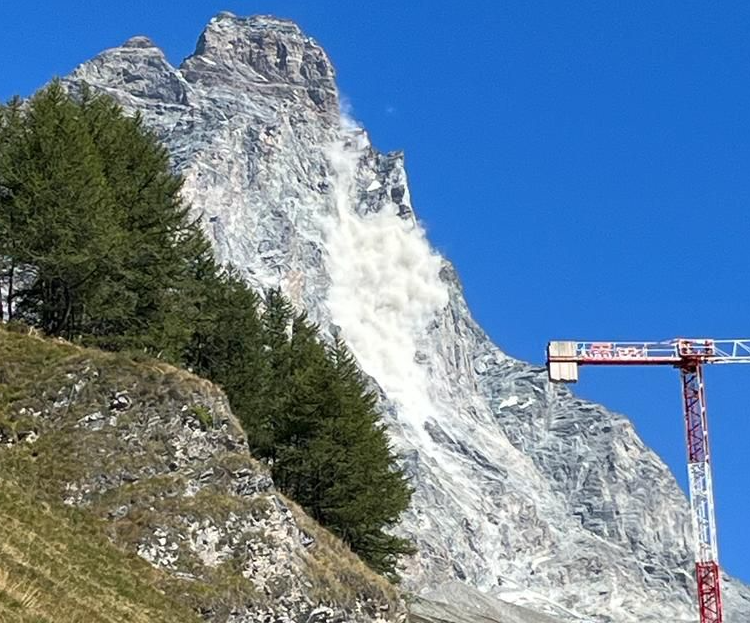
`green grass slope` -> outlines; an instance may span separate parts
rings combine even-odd
[[[306,604],[328,604],[344,613],[363,612],[352,620],[371,621],[369,611],[396,614],[401,611],[399,592],[365,566],[347,547],[272,489],[239,496],[231,493],[233,473],[242,471],[262,480],[264,470],[247,452],[240,428],[224,407],[223,393],[206,381],[160,362],[93,350],[0,327],[0,623],[195,622],[205,620],[222,621],[235,609],[273,611],[275,601],[302,589]],[[270,510],[279,530],[291,530],[289,538],[269,530],[239,536],[255,540],[255,551],[263,551],[273,567],[277,538],[288,559],[286,584],[272,574],[249,579],[239,572],[249,564],[240,547],[236,556],[213,566],[205,566],[185,544],[191,540],[185,523],[208,521],[221,528],[228,516],[242,516],[262,527]],[[172,532],[180,543],[179,560],[172,568],[157,569],[135,553],[140,543],[151,542],[156,527]],[[189,453],[165,460],[174,443],[173,433],[187,434]],[[112,395],[125,388],[134,406],[116,413],[111,408]],[[301,547],[297,535],[304,533],[314,545]],[[212,469],[217,480],[200,480],[206,469]],[[187,485],[201,485],[199,492],[185,496]],[[93,413],[101,418],[101,425],[86,423]],[[190,454],[200,448],[206,455],[193,459]]]
[[[197,623],[199,618],[162,590],[174,582],[166,574],[153,568],[145,561],[116,547],[104,535],[99,525],[84,513],[58,504],[50,504],[22,489],[10,474],[4,474],[0,481],[0,620],[4,623],[102,623],[130,621],[134,623]]]

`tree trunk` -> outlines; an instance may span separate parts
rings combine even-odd
[[[15,260],[11,259],[10,270],[9,268],[8,278],[7,309],[7,319],[8,321],[12,320],[13,314],[13,310],[12,301],[14,294],[14,286],[15,264]],[[0,308],[0,319],[2,319],[2,311]]]

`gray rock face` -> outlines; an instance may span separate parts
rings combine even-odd
[[[324,51],[292,23],[268,17],[238,18],[226,13],[213,18],[201,36],[195,53],[175,69],[149,41],[138,37],[81,65],[66,81],[72,90],[84,82],[115,97],[130,112],[138,111],[172,152],[175,168],[185,176],[184,195],[203,222],[221,261],[234,263],[258,289],[278,285],[331,335],[342,335],[379,390],[393,441],[402,456],[417,493],[400,529],[416,541],[419,551],[404,571],[408,587],[422,592],[456,579],[505,600],[567,620],[678,622],[695,620],[688,503],[666,466],[641,442],[628,420],[548,383],[545,371],[508,357],[493,344],[471,317],[452,266],[432,250],[413,213],[402,153],[381,154],[372,147],[365,132],[339,112],[333,69]],[[726,577],[728,620],[750,620],[750,590]]]
[[[14,403],[10,417],[25,424],[11,435],[0,432],[0,444],[7,450],[17,444],[33,444],[41,459],[56,467],[39,479],[40,490],[54,491],[67,505],[85,508],[105,526],[109,538],[120,547],[136,553],[171,578],[162,589],[177,596],[210,623],[404,623],[407,613],[396,590],[362,563],[346,547],[276,491],[267,468],[251,458],[242,427],[231,412],[225,396],[217,387],[184,371],[151,362],[141,365],[94,351],[79,350],[79,354],[58,360],[53,381],[43,382],[27,401]]]
[[[410,609],[412,623],[559,623],[558,620],[522,607],[496,600],[487,595],[458,582],[451,582],[428,594],[428,598],[417,597],[412,603]]]
[[[293,89],[306,94],[309,99],[321,112],[337,113],[338,101],[333,69],[324,51],[310,39],[304,36],[296,24],[272,18],[259,17],[246,22],[242,32],[238,33],[234,17],[224,12],[200,36],[195,53],[183,63],[180,73],[191,83],[207,88],[216,87],[221,88],[233,83],[239,87],[237,91],[267,89],[274,90],[281,86],[284,90]]]

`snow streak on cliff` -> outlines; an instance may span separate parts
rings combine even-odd
[[[234,263],[257,288],[279,285],[331,336],[343,336],[379,390],[389,430],[415,488],[414,501],[400,528],[419,546],[405,573],[409,587],[423,592],[457,579],[494,595],[569,619],[585,618],[604,622],[695,621],[688,507],[685,497],[665,465],[642,443],[627,420],[547,382],[545,371],[508,357],[493,344],[470,316],[454,269],[431,249],[413,213],[402,154],[375,151],[366,134],[341,115],[332,65],[321,47],[292,23],[269,17],[240,18],[224,13],[211,20],[198,41],[195,53],[175,69],[149,39],[137,37],[82,64],[66,81],[73,90],[84,82],[115,97],[129,112],[139,111],[171,150],[176,169],[185,176],[184,196],[201,216],[221,260]],[[730,621],[750,620],[750,591],[728,578],[726,595]]]

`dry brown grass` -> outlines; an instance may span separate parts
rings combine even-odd
[[[70,508],[61,504],[60,489],[64,481],[72,481],[85,467],[80,450],[84,445],[91,454],[100,450],[95,439],[86,432],[67,427],[46,430],[45,418],[19,415],[22,406],[30,413],[44,411],[87,365],[114,375],[143,379],[149,374],[159,378],[175,373],[176,369],[156,362],[144,370],[122,355],[101,352],[23,332],[12,332],[0,327],[0,430],[7,436],[31,427],[41,434],[35,444],[17,443],[11,447],[0,447],[0,623],[196,623],[201,620],[176,597],[185,591],[185,583],[153,568],[139,557],[112,544],[107,537],[107,525],[87,512]],[[74,420],[79,415],[72,406],[66,416]]]
[[[339,603],[352,603],[356,600],[372,600],[388,604],[395,610],[400,601],[400,595],[398,589],[386,579],[372,571],[346,544],[312,519],[296,503],[284,497],[284,502],[289,506],[299,526],[315,539],[315,545],[305,553],[305,561],[308,571],[308,578],[313,586],[313,595],[322,601],[335,601]]]
[[[0,569],[0,592],[5,599],[17,603],[20,609],[32,615],[38,610],[39,602],[40,589],[31,582],[22,578],[12,578],[8,569]]]
[[[200,620],[192,609],[209,604],[220,608],[262,599],[231,559],[206,575],[206,581],[184,582],[155,569],[132,552],[150,525],[169,525],[169,517],[178,513],[225,514],[236,510],[237,498],[207,491],[189,500],[179,497],[157,495],[167,489],[182,489],[178,474],[157,476],[117,488],[83,512],[61,504],[64,483],[81,481],[96,462],[103,471],[116,471],[110,461],[139,473],[142,461],[152,461],[150,449],[138,455],[124,451],[118,438],[75,428],[77,418],[107,406],[106,383],[127,388],[136,399],[158,405],[169,390],[188,396],[204,390],[205,395],[216,395],[216,389],[207,381],[162,362],[104,352],[0,329],[0,432],[7,436],[32,427],[41,435],[33,444],[18,442],[10,448],[0,446],[0,623],[194,623]],[[312,599],[349,606],[356,600],[372,600],[398,607],[399,593],[390,583],[370,570],[343,543],[308,517],[296,504],[286,500],[301,528],[314,537],[315,546],[300,553]],[[76,402],[63,410],[49,407],[76,382],[85,368],[96,369],[97,379],[76,393]],[[225,469],[262,468],[249,455],[235,451],[219,453],[211,460]],[[110,522],[95,518],[106,508],[119,507],[119,495],[125,500],[138,499],[127,518]],[[21,414],[22,406],[27,414],[53,412],[54,426],[48,418]],[[266,500],[259,495],[256,512],[263,514]],[[120,418],[139,417],[126,412]]]
[[[0,621],[47,623],[118,623],[122,621],[137,623],[197,623],[198,618],[157,587],[178,589],[177,583],[135,556],[117,548],[104,537],[99,524],[84,513],[52,504],[41,504],[7,479],[0,482],[0,615]]]

